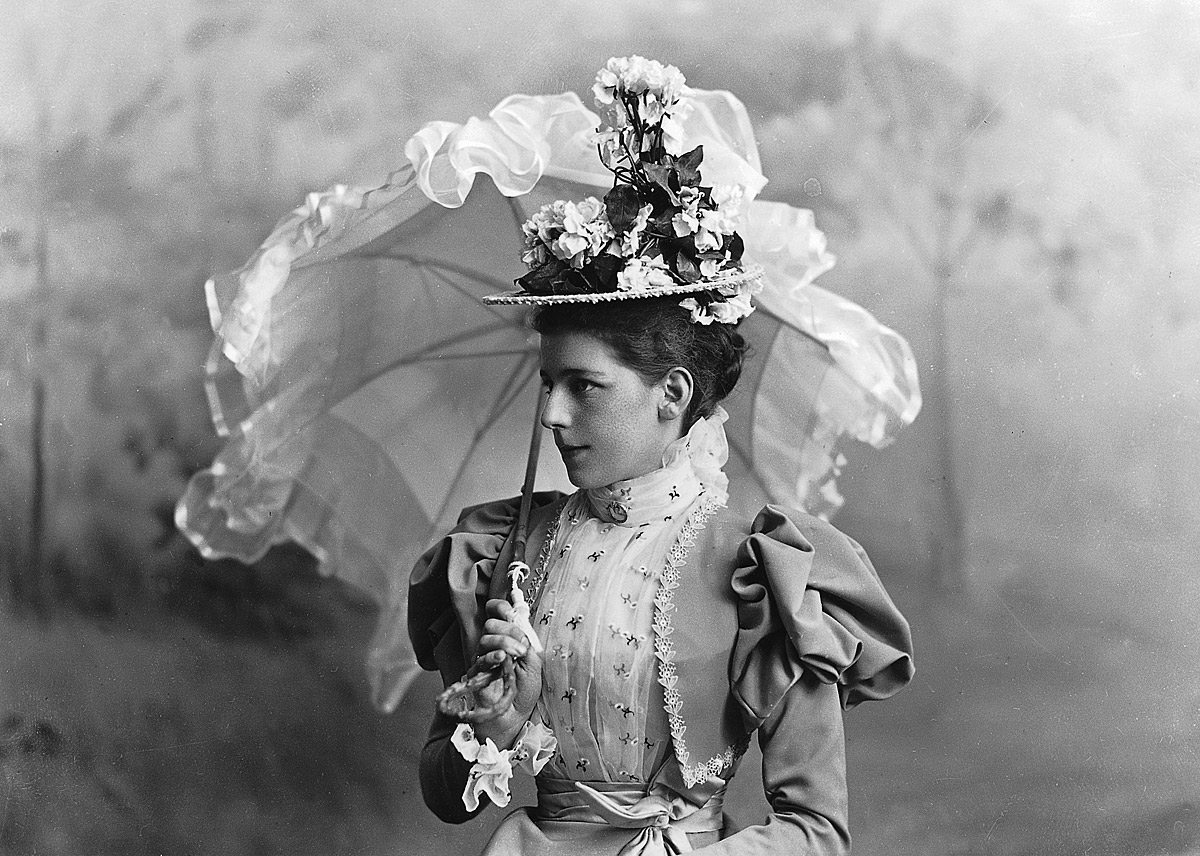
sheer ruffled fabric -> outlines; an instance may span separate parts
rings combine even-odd
[[[517,768],[530,775],[538,775],[550,759],[558,745],[553,734],[542,722],[531,720],[525,723],[511,748],[502,750],[488,737],[481,745],[470,725],[463,723],[456,728],[450,742],[464,760],[472,764],[462,798],[466,810],[473,813],[480,807],[483,796],[499,807],[507,806],[511,798],[510,781]]]
[[[519,270],[519,224],[546,201],[597,194],[612,184],[591,140],[597,117],[570,95],[507,97],[485,119],[427,125],[405,147],[411,163],[374,188],[337,187],[315,195],[281,221],[244,267],[209,281],[206,294],[215,340],[206,369],[212,421],[226,443],[211,467],[194,476],[177,508],[176,524],[206,556],[255,561],[273,544],[295,540],[316,556],[321,568],[372,594],[381,604],[379,628],[368,659],[377,704],[388,710],[398,704],[417,669],[403,630],[407,571],[416,555],[452,524],[456,509],[484,501],[501,485],[520,485],[527,428],[536,395],[536,344],[517,313],[480,306],[479,296],[509,289]],[[759,308],[741,327],[755,353],[730,407],[728,472],[751,486],[737,497],[747,515],[767,502],[784,502],[827,516],[842,503],[836,485],[844,436],[881,446],[916,415],[920,402],[913,357],[905,341],[854,304],[810,284],[834,263],[809,212],[752,198],[765,184],[748,116],[740,101],[725,92],[700,92],[685,129],[689,145],[704,145],[704,181],[747,185],[746,257],[767,270]],[[542,486],[567,487],[551,443],[545,443]]]
[[[554,163],[553,174],[587,184],[604,184],[605,176],[596,172],[598,164],[590,138],[596,129],[596,118],[573,93],[552,96],[511,96],[501,101],[484,120],[473,117],[461,125],[448,122],[430,122],[409,140],[404,151],[416,170],[418,186],[427,197],[448,208],[457,208],[464,203],[478,173],[487,174],[503,195],[510,197],[528,194]]]
[[[688,146],[704,145],[703,177],[707,184],[740,184],[746,187],[745,259],[765,266],[765,287],[758,303],[827,348],[833,361],[866,394],[862,400],[846,403],[845,390],[833,387],[816,403],[832,424],[834,435],[844,433],[877,447],[888,444],[897,429],[912,422],[921,406],[916,364],[906,341],[855,303],[812,285],[813,280],[836,262],[809,210],[754,198],[766,186],[749,117],[740,101],[728,92],[698,90],[695,95],[695,108],[684,123]],[[509,96],[483,120],[472,118],[466,124],[432,123],[411,139],[405,151],[416,168],[420,189],[431,199],[451,208],[462,204],[478,172],[488,174],[506,197],[528,193],[542,174],[607,188],[613,180],[594,155],[594,132],[599,118],[570,93],[556,96]],[[817,462],[811,459],[797,484],[799,498],[817,502],[823,482],[836,474],[832,455],[819,477],[809,471]],[[827,493],[825,501],[834,508],[841,503]]]

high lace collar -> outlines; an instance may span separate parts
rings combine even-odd
[[[660,468],[639,477],[584,491],[592,512],[606,522],[626,526],[639,526],[647,523],[677,517],[703,493],[722,506],[727,500],[728,479],[722,469],[728,458],[728,445],[723,426],[729,415],[719,406],[710,417],[698,419],[686,434],[673,442],[665,449]]]

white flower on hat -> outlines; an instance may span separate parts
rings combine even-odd
[[[691,312],[691,320],[696,323],[707,325],[714,323],[735,324],[752,313],[755,309],[751,297],[762,289],[762,283],[756,280],[719,288],[718,293],[724,295],[723,299],[705,302],[693,297],[686,298],[678,304]]]
[[[682,154],[682,121],[690,113],[691,105],[687,98],[690,93],[683,75],[676,66],[668,66],[639,56],[610,58],[605,67],[598,72],[593,87],[595,103],[601,114],[601,132],[626,128],[629,124],[628,110],[618,93],[623,92],[637,97],[637,110],[642,120],[650,125],[662,123],[664,148],[672,154]]]
[[[679,109],[664,117],[661,124],[663,135],[663,148],[669,154],[678,156],[684,153],[684,138],[685,134],[682,121],[690,111],[690,103],[684,102]]]
[[[680,306],[691,311],[691,322],[706,325],[712,324],[715,319],[707,311],[707,307],[703,306],[696,298],[687,298],[679,302]]]
[[[752,311],[751,290],[738,288],[756,278],[756,272],[742,268],[743,245],[737,234],[745,191],[736,185],[704,186],[701,165],[705,151],[697,140],[685,141],[684,122],[692,108],[691,93],[678,69],[638,56],[612,58],[597,74],[592,88],[601,120],[594,137],[602,163],[614,174],[614,183],[602,201],[593,197],[574,203],[561,201],[545,206],[525,224],[524,260],[531,270],[516,281],[529,296],[551,302],[560,295],[611,294],[607,299],[643,298],[670,286],[685,286],[696,295],[683,302],[698,324],[735,323]]]
[[[700,227],[699,213],[700,193],[695,187],[684,187],[679,190],[678,196],[680,203],[680,210],[672,217],[672,226],[676,237],[685,237],[695,233]]]
[[[598,104],[605,105],[612,104],[615,99],[615,91],[620,82],[620,76],[612,68],[619,58],[611,58],[605,68],[597,71],[596,80],[592,87],[595,100]]]
[[[522,225],[526,248],[521,258],[531,267],[546,261],[549,252],[577,270],[605,250],[615,235],[607,219],[604,202],[594,197],[589,197],[577,202],[559,200],[544,206]]]
[[[714,302],[709,308],[716,321],[720,323],[732,324],[746,317],[755,310],[749,293],[741,292],[736,295],[725,300]]]
[[[676,284],[670,273],[666,264],[660,255],[653,258],[638,256],[631,258],[617,275],[617,286],[620,291],[633,291],[662,286],[671,286]]]
[[[650,216],[653,210],[653,205],[648,203],[640,208],[637,216],[633,224],[625,234],[620,245],[620,253],[622,257],[632,258],[637,256],[641,245],[642,236],[648,224]]]
[[[705,227],[718,232],[723,235],[730,235],[736,232],[741,220],[741,210],[744,199],[744,188],[739,185],[717,185],[712,188],[711,195],[712,202],[717,206],[715,210],[706,212],[708,222]]]
[[[677,67],[635,55],[631,57],[618,59],[616,64],[620,69],[621,82],[628,91],[639,94],[648,93],[668,109],[688,93],[684,76]],[[611,59],[608,68],[613,67]]]

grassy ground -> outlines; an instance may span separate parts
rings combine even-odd
[[[401,713],[385,718],[367,706],[359,659],[372,619],[369,610],[346,600],[320,638],[285,648],[213,634],[181,621],[134,633],[75,619],[41,625],[5,616],[0,624],[0,851],[15,856],[42,854],[349,855],[474,852],[498,816],[457,828],[441,826],[422,806],[415,780],[415,759],[437,682],[426,675]],[[919,679],[896,700],[854,710],[847,718],[856,855],[995,854],[999,856],[1143,856],[1200,852],[1200,671],[1197,665],[1194,584],[1154,573],[1186,559],[1160,547],[1129,544],[1094,561],[1076,557],[1084,576],[1060,567],[1057,577],[1021,575],[972,595],[973,607],[916,611]],[[733,810],[747,823],[764,809],[749,764],[733,789]],[[1115,569],[1140,568],[1133,586]]]

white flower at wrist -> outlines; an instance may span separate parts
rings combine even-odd
[[[480,744],[470,724],[461,723],[451,736],[451,743],[463,758],[473,764],[463,794],[463,803],[468,811],[474,811],[479,807],[481,794],[485,794],[498,807],[505,807],[511,799],[509,783],[513,773],[513,764],[533,775],[539,774],[557,748],[557,741],[552,732],[540,721],[529,720],[523,725],[512,747],[501,751],[490,737]]]

